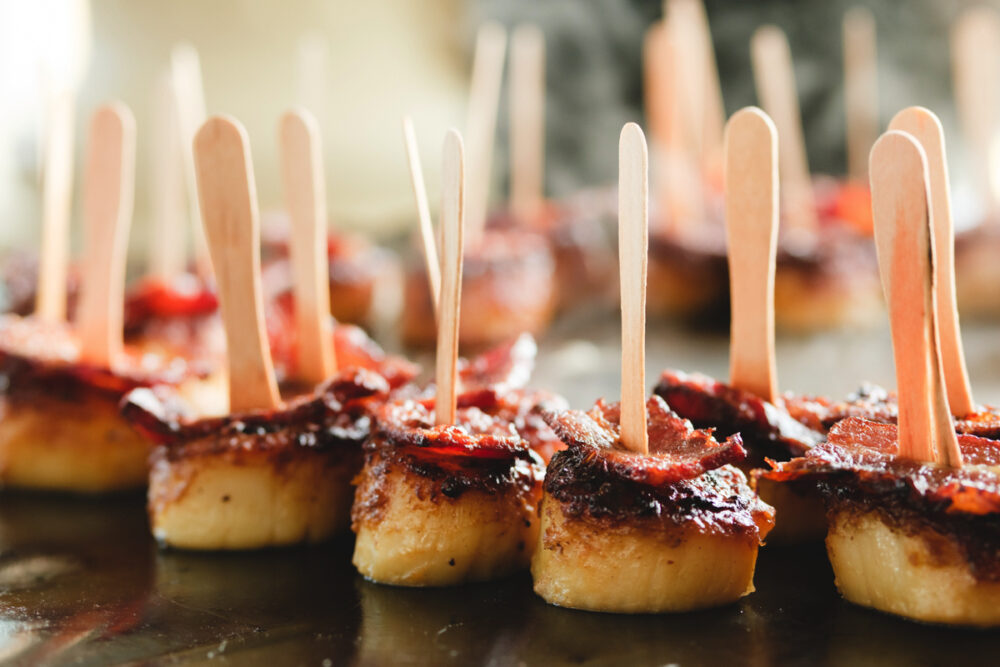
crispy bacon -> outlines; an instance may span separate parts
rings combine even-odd
[[[741,462],[746,456],[739,434],[731,436],[723,443],[717,442],[710,431],[695,430],[690,422],[674,413],[659,396],[652,396],[647,403],[649,455],[637,454],[625,449],[620,440],[620,405],[605,403],[602,399],[587,413],[576,411],[549,412],[545,414],[546,421],[570,450],[586,450],[586,456],[601,466],[607,476],[620,478],[650,486],[660,486],[691,479],[723,465]]]
[[[117,399],[134,388],[163,384],[177,384],[189,378],[203,376],[205,369],[194,363],[126,350],[126,355],[114,370],[80,362],[80,344],[68,326],[44,323],[34,319],[9,315],[0,317],[0,387],[6,400],[27,401],[40,394],[72,400],[93,391]]]
[[[213,290],[196,275],[184,273],[169,282],[152,278],[143,280],[130,288],[125,301],[125,327],[126,337],[140,333],[151,321],[182,318],[198,318],[213,314],[218,309],[218,300]]]
[[[529,380],[533,370],[537,353],[537,345],[531,334],[525,333],[514,340],[491,349],[470,360],[460,360],[458,370],[463,388],[469,390],[479,388],[488,388],[498,391],[504,391],[524,388]]]
[[[964,556],[974,577],[987,581],[1000,582],[1000,507],[1000,444],[992,440],[962,433],[957,438],[967,465],[958,469],[907,459],[898,455],[897,425],[851,417],[839,423],[831,430],[829,441],[813,448],[804,456],[787,462],[769,461],[773,470],[756,472],[759,476],[781,482],[795,482],[812,484],[834,509],[849,512],[875,513],[884,521],[907,534],[919,535],[928,530],[949,537]]]
[[[653,393],[663,399],[679,415],[688,419],[698,428],[714,428],[724,437],[739,433],[756,461],[766,455],[774,458],[785,459],[804,452],[824,440],[821,422],[816,416],[823,406],[819,399],[786,399],[780,407],[750,394],[702,375],[667,370],[663,374]]]
[[[1000,473],[994,468],[1000,464],[1000,446],[995,441],[967,434],[958,435],[959,444],[966,462],[966,467],[956,469],[903,458],[898,455],[897,425],[851,417],[840,422],[831,430],[828,441],[813,448],[805,456],[782,463],[771,461],[772,470],[762,472],[760,476],[777,481],[808,479],[831,483],[840,481],[866,494],[897,496],[918,508],[923,506],[941,511],[982,515],[1000,513]]]
[[[590,412],[546,412],[546,419],[567,445],[567,449],[554,455],[546,474],[545,491],[559,501],[565,514],[613,522],[651,522],[697,526],[701,531],[740,534],[758,542],[773,525],[774,511],[754,494],[742,473],[730,464],[742,462],[746,454],[737,434],[722,443],[717,442],[708,431],[695,430],[690,423],[674,414],[659,396],[652,396],[647,403],[650,453],[646,456],[625,450],[620,441],[620,407],[599,401]]]
[[[271,447],[285,445],[292,441],[302,446],[322,448],[335,444],[352,443],[358,445],[369,435],[370,413],[374,406],[388,396],[390,389],[388,382],[379,374],[365,370],[352,370],[343,372],[320,387],[315,394],[294,400],[281,409],[270,411],[258,411],[210,418],[192,419],[187,407],[176,399],[174,394],[164,387],[144,388],[130,392],[122,401],[121,410],[124,417],[138,430],[155,443],[168,446],[168,450],[181,449],[189,443],[206,440],[221,447],[252,446],[240,443],[252,440],[254,447]]]
[[[540,483],[545,473],[545,463],[518,432],[516,423],[510,420],[510,407],[500,395],[494,395],[492,400],[486,400],[488,393],[480,390],[470,397],[462,396],[454,425],[435,425],[433,417],[434,402],[432,398],[421,401],[410,399],[386,403],[376,412],[376,427],[372,437],[365,445],[369,461],[378,469],[400,465],[424,479],[437,491],[454,498],[471,489],[498,492],[513,485],[524,491]]]

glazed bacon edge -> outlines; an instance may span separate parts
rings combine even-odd
[[[120,408],[123,415],[133,426],[156,444],[172,447],[209,437],[224,439],[241,436],[265,436],[300,424],[326,425],[342,440],[363,440],[367,435],[372,403],[386,399],[390,391],[389,382],[376,372],[362,369],[348,369],[323,385],[312,395],[295,400],[278,410],[260,411],[197,419],[189,418],[190,410],[167,387],[138,388],[123,398]]]
[[[654,395],[647,402],[647,426],[649,434],[649,456],[631,453],[621,445],[618,425],[620,414],[618,404],[609,404],[601,400],[587,413],[576,411],[545,411],[545,420],[570,450],[584,450],[591,464],[599,462],[606,473],[634,483],[656,486],[692,479],[724,465],[742,462],[747,456],[739,434],[731,435],[722,443],[717,442],[709,430],[696,430],[688,420],[682,418],[670,409],[661,397]]]
[[[851,493],[872,496],[892,496],[918,510],[922,508],[939,512],[979,515],[1000,514],[1000,445],[993,440],[968,434],[958,435],[959,445],[966,460],[966,467],[956,469],[902,458],[897,455],[896,425],[850,417],[840,422],[831,430],[828,441],[811,449],[805,456],[781,463],[770,460],[771,470],[760,471],[758,476],[775,481],[813,480],[826,483],[827,496],[836,491],[834,483],[850,487]]]

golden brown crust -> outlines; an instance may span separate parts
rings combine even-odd
[[[146,485],[150,445],[118,414],[118,400],[112,396],[92,393],[67,398],[37,394],[29,401],[0,397],[0,486],[91,493],[141,488]]]

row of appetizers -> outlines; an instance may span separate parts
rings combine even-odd
[[[465,349],[484,349],[525,331],[541,334],[557,312],[582,303],[606,302],[615,262],[604,221],[613,221],[613,192],[590,192],[559,201],[544,199],[544,36],[533,26],[518,26],[511,40],[509,83],[511,106],[511,198],[508,206],[487,216],[489,170],[507,37],[502,27],[489,23],[480,30],[475,57],[470,120],[470,238],[485,234],[489,241],[467,255],[460,339]],[[880,323],[883,309],[871,239],[870,201],[865,158],[878,129],[878,90],[875,75],[875,23],[869,11],[854,8],[844,18],[845,91],[850,171],[845,179],[810,178],[789,48],[782,31],[767,25],[756,32],[750,50],[762,106],[778,123],[783,157],[781,175],[785,214],[779,235],[775,289],[776,326],[789,332]],[[679,315],[702,321],[723,321],[728,316],[729,284],[723,213],[721,92],[707,20],[700,0],[666,0],[663,19],[648,31],[644,45],[646,111],[653,137],[656,208],[649,241],[649,313]],[[953,39],[957,103],[970,150],[982,178],[981,197],[990,220],[995,196],[989,182],[989,97],[977,68],[1000,51],[1000,17],[991,9],[977,8],[965,12],[955,26]],[[185,256],[183,233],[156,230],[149,265],[150,275],[130,292],[125,314],[128,336],[149,325],[162,330],[170,314],[190,307],[211,315],[216,303],[204,253],[199,254],[196,277],[168,257]],[[379,277],[390,273],[391,254],[360,237],[333,233],[328,240],[330,303],[338,322],[369,323]],[[961,309],[975,315],[996,312],[994,250],[997,226],[988,222],[962,234],[958,243],[958,298]],[[63,311],[50,290],[35,295],[35,259],[9,253],[4,259],[0,307],[20,314]],[[434,345],[433,295],[417,262],[408,262],[399,330],[402,340],[413,347]],[[291,289],[288,214],[277,214],[264,224],[263,279],[267,301],[285,298]],[[187,116],[183,93],[200,87],[196,56],[188,46],[170,74],[179,116]],[[45,223],[65,231],[66,222],[50,223],[66,210],[65,198],[45,196]],[[60,132],[51,132],[49,156],[60,165],[72,163],[56,151]],[[72,303],[81,276],[71,274],[68,291]],[[196,125],[190,122],[190,136],[175,138],[186,152]],[[177,227],[174,219],[159,214],[156,225]],[[43,252],[41,262],[56,262],[60,252]],[[59,169],[49,164],[45,170],[59,186]],[[411,169],[420,169],[412,142]],[[54,267],[41,267],[44,275],[56,275]],[[164,157],[178,159],[179,149]],[[672,57],[680,50],[689,58]]]
[[[777,133],[768,116],[753,107],[734,114],[726,129],[725,193],[733,310],[730,384],[667,370],[647,400],[644,369],[648,162],[644,136],[636,124],[625,125],[620,141],[619,230],[623,340],[621,403],[598,402],[590,412],[570,411],[556,395],[524,389],[536,348],[526,337],[463,363],[457,356],[464,253],[478,250],[464,236],[464,147],[454,130],[445,138],[435,381],[425,388],[414,383],[415,366],[384,354],[357,328],[331,324],[323,252],[322,169],[316,123],[302,111],[286,114],[280,125],[283,176],[293,232],[294,298],[266,309],[260,270],[259,219],[248,139],[238,121],[216,116],[200,127],[194,143],[199,199],[224,322],[226,358],[202,367],[186,355],[122,341],[124,250],[135,127],[125,107],[103,107],[93,118],[86,184],[87,262],[77,323],[7,316],[0,323],[0,359],[4,407],[0,421],[0,478],[7,486],[69,491],[106,491],[149,483],[150,528],[163,545],[193,549],[248,549],[326,539],[350,525],[356,534],[354,564],[369,579],[395,585],[438,586],[500,577],[531,564],[537,593],[556,605],[617,612],[682,611],[731,602],[750,592],[757,551],[771,531],[789,541],[825,533],[839,589],[851,601],[924,621],[988,626],[1000,624],[1000,444],[1000,418],[972,402],[958,332],[951,257],[953,238],[941,127],[932,113],[918,107],[901,111],[871,153],[875,238],[890,311],[899,394],[870,388],[841,402],[778,393],[774,365],[774,281],[778,224]],[[276,359],[285,367],[285,382],[277,382]]]

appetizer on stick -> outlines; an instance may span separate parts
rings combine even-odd
[[[459,342],[463,349],[481,349],[513,339],[525,331],[537,336],[547,328],[556,304],[555,263],[552,250],[543,232],[531,225],[517,224],[486,225],[497,109],[506,48],[506,32],[499,24],[487,23],[480,28],[477,39],[468,116],[469,156],[468,221],[465,232],[466,244],[461,295],[462,300]],[[414,264],[407,273],[400,335],[406,344],[417,347],[432,347],[436,339],[434,287],[429,288],[423,272]],[[419,158],[410,126],[404,120],[404,131],[413,185],[423,228],[430,227],[429,214],[421,202],[426,200]],[[521,207],[537,210],[537,202],[529,201]]]
[[[315,122],[300,112],[282,119],[281,140],[286,192],[295,225],[297,264],[302,265],[296,303],[299,379],[308,383],[332,377],[309,394],[281,404],[264,326],[259,253],[259,222],[249,146],[244,129],[234,120],[216,116],[205,123],[195,137],[195,151],[201,208],[216,276],[228,350],[229,415],[192,421],[167,392],[133,391],[122,410],[156,445],[150,478],[149,507],[153,534],[162,544],[189,549],[244,549],[324,540],[347,526],[352,494],[350,483],[362,463],[360,445],[368,436],[370,402],[384,400],[393,385],[378,371],[391,366],[372,358],[365,364],[366,350],[343,346],[357,365],[335,374],[337,357],[331,348],[329,302],[323,293],[325,283],[321,247],[314,242],[323,221]]]
[[[219,400],[210,387],[203,386],[203,378],[186,364],[123,346],[122,332],[125,255],[132,210],[135,128],[131,112],[120,103],[98,108],[91,119],[84,188],[85,257],[82,267],[82,288],[76,321],[72,326],[65,321],[66,286],[65,272],[56,271],[62,278],[41,280],[37,314],[31,317],[5,316],[0,323],[0,373],[4,377],[0,423],[0,483],[8,486],[80,492],[103,492],[144,486],[150,447],[117,412],[120,398],[132,388],[167,383],[204,409]],[[43,272],[65,260],[57,242],[44,241],[41,264]],[[42,234],[67,233],[47,225]]]
[[[935,302],[935,248],[927,161],[919,142],[909,134],[894,129],[881,137],[871,152],[871,172],[876,241],[890,315],[898,391],[898,424],[885,424],[852,416],[834,426],[826,442],[812,449],[804,457],[777,464],[766,476],[780,481],[795,479],[815,484],[828,506],[827,548],[839,591],[851,602],[925,622],[991,627],[1000,625],[1000,531],[1000,450],[995,441],[969,435],[955,435],[939,346],[940,333]]]
[[[842,401],[777,392],[774,368],[772,287],[767,268],[773,272],[773,236],[775,223],[757,219],[764,211],[765,201],[777,201],[777,193],[753,181],[754,176],[767,171],[745,166],[766,163],[762,158],[739,161],[731,154],[727,179],[727,220],[730,232],[730,274],[732,281],[731,377],[728,385],[700,375],[665,372],[655,390],[680,414],[702,427],[714,426],[721,435],[740,433],[749,452],[748,468],[762,468],[766,459],[782,461],[801,455],[824,440],[826,432],[837,422],[851,415],[893,424],[897,413],[895,397],[881,388],[868,385]],[[954,302],[954,277],[952,257],[952,230],[943,134],[935,116],[925,109],[909,108],[896,115],[890,127],[909,131],[922,141],[930,158],[936,248],[940,260],[935,266],[938,288],[938,305],[947,381],[954,412],[966,429],[986,432],[995,428],[997,418],[975,407],[971,397]],[[776,484],[767,478],[758,480],[757,492],[777,509],[777,527],[771,538],[789,541],[816,538],[825,530],[820,500],[807,483]]]
[[[353,563],[364,577],[380,583],[408,586],[441,586],[496,578],[526,567],[538,535],[536,511],[545,465],[516,428],[503,394],[487,391],[459,392],[457,366],[464,218],[464,173],[462,140],[456,131],[448,132],[443,149],[444,194],[442,208],[442,266],[435,391],[433,398],[389,401],[376,410],[374,433],[366,445],[364,468],[358,478],[352,525],[356,538]]]
[[[568,448],[554,456],[546,473],[541,510],[541,538],[531,564],[535,591],[551,604],[589,610],[625,613],[683,611],[730,603],[750,593],[758,548],[773,525],[774,511],[752,492],[743,473],[733,465],[746,457],[738,434],[719,444],[708,431],[699,431],[673,412],[658,395],[645,401],[644,376],[645,267],[647,255],[646,142],[637,124],[627,124],[622,131],[619,156],[620,236],[619,244],[622,286],[622,403],[599,402],[590,412],[549,412],[546,419]]]
[[[873,254],[868,237],[870,226],[868,189],[853,172],[847,181],[809,177],[796,91],[787,42],[779,29],[769,25],[756,32],[752,46],[754,70],[763,107],[774,117],[780,136],[783,212],[776,259],[775,314],[778,329],[796,334],[843,326],[866,326],[875,322],[882,309]],[[654,313],[675,313],[698,319],[723,320],[727,298],[725,235],[722,223],[721,179],[707,157],[700,168],[676,156],[684,154],[685,119],[691,116],[711,120],[714,115],[686,108],[687,100],[700,100],[702,83],[693,81],[686,59],[676,65],[683,70],[657,76],[654,71],[669,65],[671,51],[679,49],[690,37],[662,29],[651,31],[647,45],[648,81],[660,81],[659,85],[646,85],[649,96],[666,90],[687,91],[673,96],[681,109],[660,123],[675,140],[658,142],[666,145],[661,221],[651,239],[650,310]],[[873,113],[870,105],[857,102],[862,90],[872,99],[873,50],[875,33],[864,15],[845,16],[845,40],[854,45],[845,64],[851,100],[848,110],[849,152],[856,153],[870,134]],[[670,1],[671,15],[692,27],[699,23],[683,1]],[[647,100],[652,114],[664,105]],[[714,65],[697,70],[714,75]],[[700,199],[690,193],[705,192]]]

